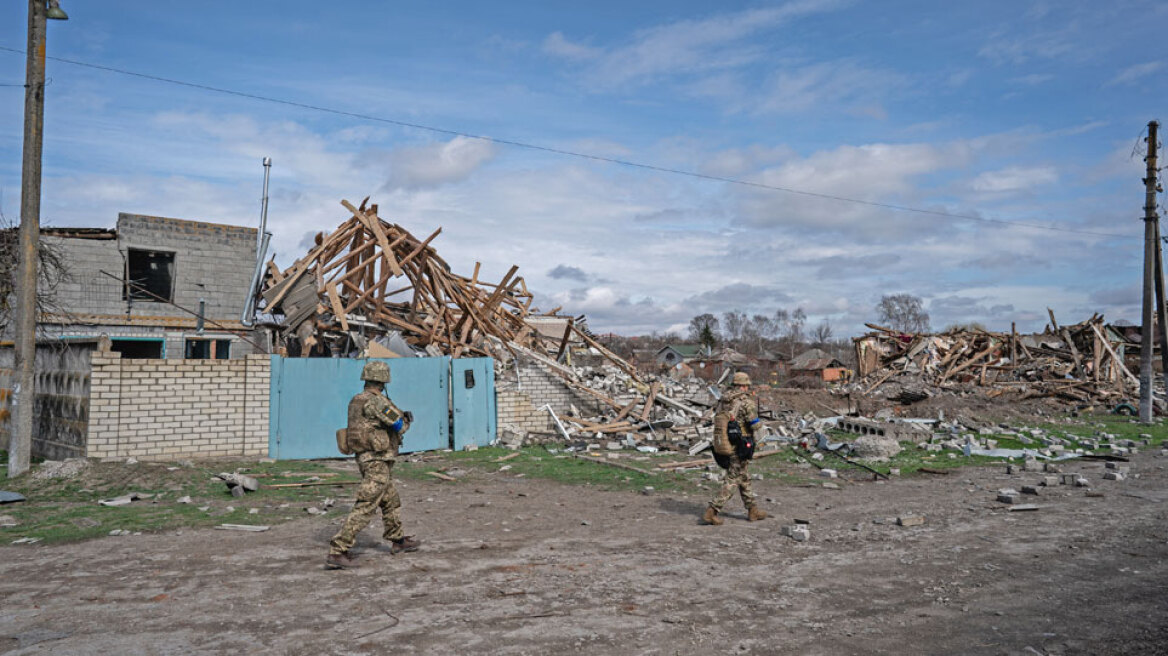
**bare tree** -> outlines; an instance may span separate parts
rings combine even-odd
[[[919,297],[905,293],[882,296],[880,303],[876,307],[880,321],[893,329],[908,333],[929,332],[929,315],[924,309],[922,301]]]
[[[38,250],[38,282],[36,294],[36,311],[38,315],[44,313],[61,313],[63,310],[57,302],[57,296],[60,286],[69,279],[69,275],[66,257],[56,245],[41,238]],[[4,331],[13,319],[13,304],[19,261],[19,245],[18,230],[0,214],[0,332]]]
[[[833,334],[833,330],[830,321],[825,317],[814,329],[812,335],[817,347],[822,348],[826,346],[831,339]]]
[[[743,334],[743,330],[747,321],[747,316],[742,311],[736,310],[723,313],[722,323],[723,333],[727,341],[732,342],[736,347]]]
[[[710,313],[705,313],[692,318],[688,327],[688,336],[691,341],[701,341],[704,333],[708,332],[716,334],[719,329],[719,321],[717,317]]]
[[[787,324],[785,336],[788,342],[789,352],[790,357],[794,358],[796,354],[795,352],[804,339],[804,334],[803,329],[806,322],[807,316],[801,307],[795,309],[790,315]]]

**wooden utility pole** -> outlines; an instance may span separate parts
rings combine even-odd
[[[1142,312],[1140,378],[1140,422],[1150,424],[1153,420],[1153,318],[1157,252],[1159,248],[1156,203],[1156,196],[1158,187],[1157,174],[1158,122],[1152,120],[1148,125],[1145,188],[1145,247]]]

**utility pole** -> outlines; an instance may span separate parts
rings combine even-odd
[[[1153,420],[1153,331],[1154,293],[1157,252],[1159,248],[1156,203],[1156,196],[1158,188],[1157,175],[1158,122],[1152,120],[1148,125],[1145,188],[1146,192],[1145,207],[1145,248],[1142,317],[1140,375],[1140,423],[1150,424]]]
[[[46,5],[46,0],[29,0],[29,7],[22,173],[22,190],[19,235],[19,264],[15,290],[15,324],[13,400],[14,416],[9,446],[8,477],[16,477],[29,469],[35,396],[34,382],[36,341],[36,305],[38,274],[37,270],[39,246],[41,183],[47,18],[63,19],[67,17],[54,0]]]

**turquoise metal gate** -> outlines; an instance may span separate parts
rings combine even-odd
[[[335,430],[346,426],[348,401],[363,387],[359,374],[367,360],[332,358],[285,358],[272,355],[271,364],[269,442],[269,456],[278,459],[300,459],[341,457],[335,443]],[[386,359],[391,371],[391,381],[387,387],[387,394],[400,408],[413,412],[414,422],[405,437],[402,452],[444,449],[450,447],[450,396],[449,392],[451,357]],[[493,383],[489,389],[493,398]]]
[[[462,450],[468,445],[487,446],[495,439],[497,418],[494,388],[494,367],[492,358],[455,359],[451,363],[451,400],[453,423],[453,443],[455,450]]]

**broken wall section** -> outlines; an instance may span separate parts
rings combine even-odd
[[[88,429],[91,357],[98,347],[98,340],[38,342],[34,361],[35,395],[31,451],[33,457],[55,460],[84,456]],[[13,347],[0,348],[0,447],[7,450],[12,426],[11,420],[14,400],[12,386],[15,356]]]
[[[521,442],[530,444],[546,441],[562,441],[562,437],[558,435],[547,411],[540,409],[549,404],[557,415],[563,417],[569,415],[572,406],[585,413],[598,414],[604,410],[604,406],[597,400],[574,390],[564,383],[562,378],[552,373],[540,363],[520,358],[504,371],[496,374],[496,387],[499,436],[504,443],[513,444]]]
[[[271,365],[269,356],[253,355],[237,360],[123,360],[119,353],[95,353],[92,358],[90,414],[86,457],[135,457],[141,459],[201,458],[231,456],[266,456],[268,452]]]

